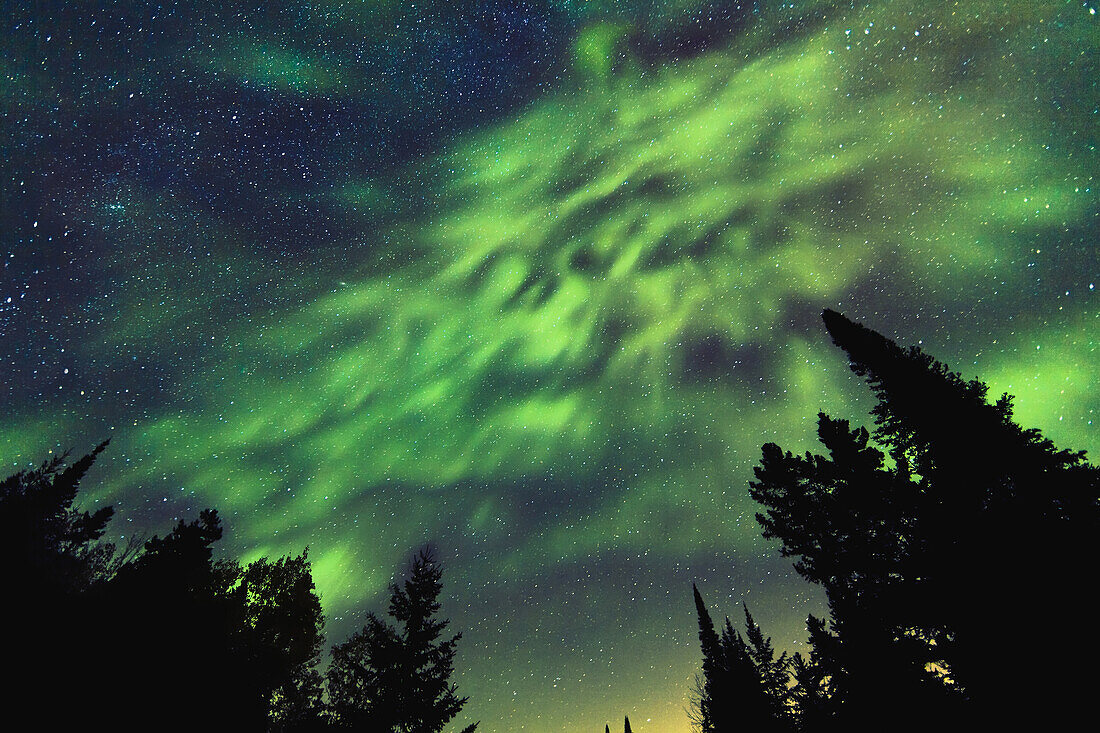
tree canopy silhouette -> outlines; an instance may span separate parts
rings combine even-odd
[[[802,715],[864,726],[904,708],[913,727],[942,720],[944,715],[997,716],[1005,700],[1015,699],[1017,705],[1049,707],[1048,716],[1079,705],[1085,684],[1055,672],[1072,668],[1080,645],[1047,637],[1020,644],[1020,627],[1025,623],[1047,634],[1058,628],[1088,628],[1077,592],[1088,582],[1083,559],[1097,527],[1100,471],[1085,462],[1085,453],[1059,450],[1036,430],[1021,429],[1013,420],[1011,396],[988,403],[986,384],[966,380],[916,347],[905,350],[883,336],[827,309],[822,316],[833,341],[847,353],[852,371],[866,378],[877,398],[874,433],[820,413],[817,434],[828,455],[794,455],[771,443],[764,446],[750,494],[767,509],[757,516],[766,537],[780,539],[784,556],[797,557],[796,570],[826,590],[832,624],[810,619],[812,659],[795,661],[795,699]]]
[[[196,521],[181,522],[165,537],[154,536],[141,547],[120,554],[101,539],[114,512],[109,506],[90,513],[72,509],[81,480],[107,443],[66,467],[64,454],[48,461],[38,469],[18,472],[0,483],[0,549],[21,594],[5,607],[10,661],[22,670],[12,689],[13,708],[31,712],[41,726],[85,726],[91,710],[108,710],[111,722],[124,728],[178,729],[195,726],[263,731],[270,719],[281,726],[301,718],[319,699],[319,676],[315,669],[323,641],[323,619],[306,554],[272,561],[263,558],[243,568],[236,562],[214,559],[212,546],[224,532],[216,510],[204,510]],[[179,712],[200,710],[212,717],[202,724]]]
[[[0,551],[20,594],[3,607],[9,636],[8,659],[23,671],[8,687],[12,711],[31,712],[39,725],[52,729],[88,727],[90,716],[105,715],[119,728],[309,731],[350,728],[393,733],[439,733],[466,703],[450,680],[459,635],[441,637],[449,622],[437,618],[442,571],[429,551],[416,555],[403,586],[393,585],[388,614],[399,624],[393,627],[370,614],[366,628],[335,648],[327,679],[318,671],[323,643],[324,620],[307,553],[272,560],[263,557],[245,566],[231,560],[215,559],[213,546],[224,535],[218,512],[207,508],[193,522],[179,521],[172,531],[121,551],[101,540],[114,511],[109,506],[90,513],[73,509],[79,483],[107,443],[67,467],[65,454],[0,481]]]
[[[741,729],[764,731],[787,731],[792,729],[787,707],[789,669],[791,662],[786,653],[776,657],[770,639],[765,637],[744,605],[746,637],[734,628],[727,616],[721,636],[717,631],[697,587],[693,584],[694,599],[698,617],[700,642],[703,655],[702,674],[698,681],[691,713],[692,721],[701,733],[726,733]]]
[[[108,561],[115,551],[111,545],[97,543],[113,515],[113,507],[103,507],[93,514],[72,509],[79,482],[108,443],[103,442],[87,455],[70,465],[65,465],[67,454],[55,456],[36,469],[19,471],[0,482],[0,556],[7,560],[9,576],[15,587],[31,589],[37,594],[44,594],[53,603],[58,597],[84,591],[108,573]]]
[[[376,731],[380,733],[439,733],[461,710],[468,698],[457,696],[457,685],[450,681],[459,633],[447,639],[441,637],[449,621],[435,617],[441,607],[438,597],[442,587],[440,566],[429,550],[422,550],[413,559],[403,585],[392,584],[388,615],[398,623],[395,627],[371,613],[365,626],[344,643],[333,646],[332,661],[327,674],[330,710],[335,723],[342,728]],[[474,733],[476,723],[464,728],[463,733]]]

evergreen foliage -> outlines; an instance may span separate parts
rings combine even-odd
[[[336,725],[345,728],[377,731],[381,733],[439,733],[462,708],[468,699],[457,697],[457,686],[450,681],[459,633],[447,639],[441,637],[449,621],[435,618],[441,606],[437,599],[441,590],[441,569],[429,551],[422,551],[414,557],[404,585],[392,584],[389,614],[397,623],[396,627],[370,613],[364,627],[347,641],[334,647],[328,675],[328,686],[331,714]],[[472,733],[477,723],[465,728],[464,733]]]
[[[795,653],[791,659],[791,675],[793,683],[789,690],[790,712],[799,731],[829,731],[835,727],[835,704],[840,699],[833,695],[829,685],[830,673],[822,662],[822,656],[831,659],[835,654],[831,648],[836,639],[826,631],[824,620],[817,618],[811,614],[808,618],[809,645],[811,649],[809,658],[805,658],[799,653]]]
[[[825,451],[798,456],[766,443],[749,492],[766,510],[757,515],[765,537],[777,539],[799,573],[825,589],[830,619],[808,618],[809,655],[779,653],[744,605],[744,634],[728,620],[718,629],[693,584],[703,662],[691,716],[701,733],[867,730],[915,730],[944,724],[1002,726],[1029,712],[1041,714],[1048,727],[1067,727],[1088,696],[1089,676],[1072,671],[1097,642],[1058,639],[1057,630],[1090,628],[1078,594],[1090,579],[1084,566],[1100,523],[1100,470],[1086,462],[1084,453],[1058,449],[1038,432],[1017,426],[1008,394],[990,404],[984,383],[966,380],[917,348],[903,350],[890,340],[831,311],[823,312],[826,329],[876,395],[873,432],[820,413],[817,434]],[[242,565],[213,557],[224,529],[212,508],[167,533],[121,551],[102,539],[114,512],[110,506],[91,512],[73,509],[79,483],[108,443],[66,467],[64,454],[0,481],[0,547],[19,595],[3,606],[10,634],[7,659],[24,672],[9,688],[11,712],[33,713],[41,728],[79,728],[110,699],[112,725],[124,728],[302,731],[355,729],[383,733],[441,733],[467,703],[451,680],[459,634],[445,636],[448,620],[439,618],[442,569],[428,550],[415,555],[403,583],[390,585],[389,621],[370,613],[363,628],[334,649],[327,675],[319,673],[324,622],[307,554]],[[1026,623],[1043,636],[1021,643],[1021,599],[1029,599]],[[178,713],[200,706],[208,717],[199,724]]]
[[[699,625],[699,634],[703,655],[703,670],[693,704],[692,719],[701,733],[725,733],[743,726],[758,731],[785,731],[790,729],[790,718],[786,707],[790,662],[785,652],[776,658],[770,639],[765,637],[748,610],[744,607],[747,641],[732,625],[727,616],[721,636],[717,633],[697,587],[692,584]]]
[[[244,631],[240,652],[246,655],[248,666],[260,672],[253,680],[270,704],[269,716],[273,724],[282,729],[292,729],[310,724],[321,717],[323,709],[322,691],[323,679],[317,668],[322,655],[324,618],[312,578],[308,550],[296,557],[283,557],[273,562],[264,557],[251,563],[238,574],[235,584],[229,589],[230,605],[240,615],[234,619],[233,628]]]
[[[803,730],[832,719],[861,729],[905,709],[909,727],[940,724],[946,716],[996,719],[1006,699],[1054,711],[1071,709],[1081,698],[1084,683],[1037,671],[1071,668],[1077,644],[1016,643],[1021,620],[1012,613],[1021,596],[1042,600],[1029,606],[1029,623],[1041,629],[1086,628],[1077,589],[1087,580],[1081,563],[1097,525],[1100,471],[1084,462],[1084,453],[1059,450],[1036,430],[1024,430],[1013,422],[1011,398],[1006,394],[990,405],[984,383],[965,380],[915,347],[906,351],[879,334],[828,310],[822,316],[835,343],[847,352],[853,372],[867,379],[877,398],[874,433],[819,414],[818,435],[827,455],[795,456],[774,444],[765,444],[750,494],[767,509],[757,516],[766,537],[781,539],[783,555],[797,558],[797,572],[826,589],[832,624],[810,618],[812,658],[793,662],[797,682],[792,694]]]
[[[209,508],[191,522],[180,521],[170,533],[120,551],[101,539],[114,512],[110,506],[91,513],[73,509],[80,480],[108,444],[104,443],[69,467],[63,455],[0,481],[0,547],[23,596],[3,608],[11,635],[6,657],[24,671],[12,685],[10,711],[33,713],[40,725],[53,729],[83,727],[90,710],[102,709],[108,699],[111,724],[124,729],[189,729],[303,731],[351,728],[398,733],[438,733],[465,705],[450,680],[458,635],[441,638],[448,621],[438,619],[441,570],[429,552],[417,554],[403,587],[393,586],[389,611],[399,630],[370,615],[365,629],[334,649],[327,701],[319,665],[324,639],[324,620],[306,551],[297,557],[261,558],[246,566],[214,558],[213,546],[224,535],[218,512]],[[474,733],[476,722],[461,733]]]
[[[97,543],[113,515],[113,507],[105,507],[92,514],[72,509],[79,482],[108,443],[104,441],[90,453],[66,467],[67,454],[55,456],[36,469],[20,471],[0,482],[0,553],[8,560],[10,577],[16,587],[29,587],[39,594],[46,594],[51,602],[57,602],[59,598],[83,591],[108,574],[109,559],[114,553],[113,546]]]
[[[62,455],[34,470],[18,472],[0,483],[0,539],[11,574],[23,592],[21,602],[4,608],[9,628],[18,628],[8,647],[9,660],[22,668],[8,710],[32,712],[40,725],[49,728],[86,726],[88,711],[100,709],[110,700],[110,722],[123,729],[213,727],[221,729],[264,730],[271,718],[282,729],[305,716],[320,699],[316,665],[323,641],[323,620],[307,556],[257,561],[246,567],[213,558],[213,545],[224,533],[216,510],[204,510],[196,521],[181,522],[164,538],[157,536],[121,552],[101,539],[114,512],[109,506],[92,513],[72,509],[79,483],[107,443],[67,467]],[[214,718],[200,725],[182,711],[201,709]]]

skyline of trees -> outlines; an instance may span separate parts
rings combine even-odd
[[[877,398],[872,432],[819,412],[817,433],[825,453],[797,455],[767,442],[748,492],[765,510],[756,515],[765,538],[776,539],[801,576],[825,589],[829,616],[807,618],[809,655],[778,653],[744,604],[743,632],[728,619],[716,626],[696,585],[692,585],[702,659],[689,717],[700,733],[728,733],[738,728],[779,732],[877,729],[888,719],[895,730],[923,729],[947,720],[970,725],[1005,724],[1021,714],[1041,715],[1047,723],[1065,723],[1088,696],[1089,676],[1072,673],[1083,651],[1052,635],[1058,628],[1089,628],[1079,595],[1092,538],[1100,527],[1100,469],[1085,462],[1085,453],[1059,449],[1037,431],[1015,424],[1010,395],[989,403],[986,384],[961,377],[916,347],[906,348],[828,309],[822,315],[827,331]],[[395,733],[442,733],[467,703],[451,680],[460,633],[446,635],[448,620],[439,617],[443,569],[427,548],[414,555],[401,582],[390,585],[389,620],[370,612],[362,629],[335,646],[322,673],[325,622],[307,554],[241,563],[214,558],[213,545],[223,537],[220,516],[211,508],[140,545],[118,548],[102,539],[114,510],[80,511],[72,508],[82,479],[107,442],[70,464],[64,454],[0,481],[0,546],[20,597],[5,606],[12,659],[27,671],[11,688],[12,699],[48,726],[80,726],[97,709],[116,726],[194,727],[194,718],[166,713],[201,708],[228,729],[284,731],[361,730]],[[49,704],[59,694],[69,705]]]
[[[319,671],[324,645],[324,619],[307,552],[274,560],[264,557],[244,566],[233,560],[214,560],[213,546],[224,534],[217,510],[207,509],[191,522],[180,521],[167,535],[121,549],[101,540],[114,513],[110,506],[89,514],[72,508],[82,478],[106,446],[106,441],[68,466],[66,453],[0,481],[0,550],[19,595],[2,607],[9,636],[6,659],[24,670],[7,688],[10,710],[26,712],[50,729],[87,726],[94,710],[120,728],[267,730],[275,732],[356,729],[359,722],[380,733],[437,733],[465,704],[450,681],[459,633],[442,642],[437,639],[448,622],[437,618],[442,569],[427,550],[415,556],[403,589],[393,586],[389,613],[403,625],[399,633],[371,614],[365,629],[334,649],[343,666],[331,666],[327,677]],[[395,672],[381,676],[389,684],[356,690],[339,674],[362,660],[378,669],[380,659],[393,662]],[[380,643],[384,657],[355,658],[359,639]],[[476,723],[461,732],[473,733]]]
[[[796,455],[771,442],[764,445],[749,493],[766,511],[756,514],[765,538],[781,540],[781,554],[794,558],[797,573],[826,590],[829,619],[807,618],[810,655],[776,658],[746,608],[746,642],[727,620],[720,637],[695,588],[703,664],[694,717],[702,733],[726,733],[749,721],[757,730],[878,730],[888,721],[892,730],[919,730],[952,723],[966,726],[1017,725],[1025,715],[1050,725],[1068,724],[1087,699],[1088,676],[1071,673],[1081,661],[1082,649],[1052,635],[1059,628],[1089,628],[1079,589],[1089,576],[1084,562],[1100,521],[1100,469],[1086,463],[1084,451],[1059,450],[1038,431],[1015,424],[1009,394],[989,403],[984,382],[965,379],[915,346],[906,350],[876,332],[827,309],[821,316],[834,343],[847,353],[851,370],[865,379],[876,397],[873,432],[819,412],[817,434],[826,454]]]
[[[689,717],[701,733],[720,733],[742,727],[764,733],[794,730],[788,723],[788,678],[791,660],[785,651],[776,658],[770,637],[766,638],[752,617],[747,605],[743,605],[746,632],[744,638],[727,617],[719,635],[697,587],[692,585],[699,626],[699,638],[703,654],[702,673],[693,692],[692,707]]]

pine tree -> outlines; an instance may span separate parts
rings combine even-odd
[[[6,685],[5,707],[15,716],[20,711],[31,713],[39,726],[60,728],[72,725],[75,715],[67,707],[102,703],[101,690],[96,679],[89,685],[77,681],[101,661],[103,650],[110,648],[111,636],[88,619],[86,595],[110,575],[113,546],[99,542],[114,511],[108,506],[91,513],[73,509],[80,481],[106,446],[106,442],[66,467],[67,454],[56,456],[32,470],[22,470],[0,481],[0,554],[5,566],[5,601],[0,607],[0,619],[6,631],[4,660],[19,671]]]
[[[701,733],[713,733],[724,730],[732,723],[734,712],[727,704],[729,700],[723,694],[723,690],[729,683],[729,672],[722,644],[696,585],[693,583],[693,594],[698,618],[700,643],[703,657],[702,674],[697,681],[696,697],[693,703],[693,721]]]
[[[795,456],[773,444],[766,445],[750,492],[768,511],[758,516],[766,537],[781,539],[783,555],[797,557],[796,568],[805,578],[825,586],[832,618],[832,631],[818,630],[817,660],[802,674],[821,676],[846,720],[859,724],[903,707],[930,724],[959,713],[961,703],[989,718],[1006,696],[1021,700],[1043,698],[1068,704],[1081,690],[1058,676],[1020,674],[1022,669],[1056,669],[1070,661],[1065,644],[1016,644],[1019,620],[1007,613],[1021,593],[1044,599],[1037,627],[1055,629],[1069,616],[1084,624],[1081,604],[1071,595],[1083,576],[1087,537],[1097,529],[1098,471],[1084,462],[1084,453],[1058,450],[1035,430],[1024,430],[1013,422],[1010,396],[988,404],[986,386],[977,380],[968,382],[916,348],[905,351],[888,339],[829,310],[822,315],[834,342],[848,353],[852,370],[866,378],[877,397],[874,435],[821,413],[817,433],[828,454]]]
[[[441,607],[437,599],[442,587],[440,566],[428,551],[422,551],[414,558],[404,586],[392,585],[389,615],[398,623],[397,628],[370,614],[364,627],[346,642],[333,647],[332,663],[328,672],[328,691],[332,716],[338,726],[390,733],[439,733],[462,708],[468,699],[457,697],[457,686],[450,681],[459,633],[446,640],[440,638],[449,621],[434,618]],[[465,728],[464,733],[472,733],[477,723]]]
[[[755,622],[746,604],[743,604],[745,619],[747,650],[759,677],[761,686],[769,704],[770,716],[776,720],[785,719],[791,664],[791,660],[785,651],[776,658],[770,637],[765,638],[761,629]]]

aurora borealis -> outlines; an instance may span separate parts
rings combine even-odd
[[[387,582],[413,549],[431,541],[444,561],[444,613],[463,634],[457,661],[463,724],[481,719],[480,731],[593,731],[628,714],[639,733],[686,733],[686,704],[699,659],[690,587],[696,580],[716,615],[736,615],[743,600],[779,648],[799,649],[806,613],[822,613],[823,600],[760,535],[746,487],[763,442],[812,449],[817,411],[868,423],[869,396],[828,340],[817,316],[827,306],[1017,397],[1017,419],[1065,447],[1100,452],[1098,195],[1097,6],[1072,0],[831,3],[561,1],[311,2],[5,4],[2,80],[4,161],[0,287],[0,454],[9,473],[71,447],[76,454],[109,437],[113,442],[83,486],[84,502],[116,505],[115,535],[160,532],[212,505],[227,523],[221,551],[247,560],[309,550],[333,642],[340,641],[385,603]]]

